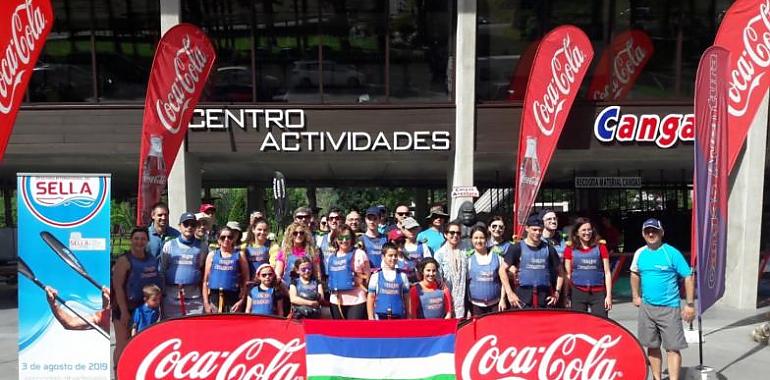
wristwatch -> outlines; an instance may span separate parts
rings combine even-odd
[[[685,304],[687,305],[686,306],[690,307],[694,307],[695,306],[694,302],[689,302]]]

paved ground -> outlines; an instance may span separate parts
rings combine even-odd
[[[717,369],[719,379],[754,379],[767,378],[770,371],[770,347],[757,344],[750,339],[750,332],[755,326],[764,321],[770,321],[770,305],[757,310],[743,311],[721,308],[713,308],[704,315],[703,324],[705,334],[704,355],[704,364]],[[0,284],[0,379],[15,379],[18,373],[16,345],[18,336],[17,329],[16,287]],[[619,301],[610,316],[633,332],[636,330],[636,308],[628,302]],[[691,345],[691,347],[683,352],[683,362],[685,367],[692,367],[698,365],[698,345]]]

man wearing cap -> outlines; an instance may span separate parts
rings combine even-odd
[[[152,222],[148,228],[149,241],[147,248],[149,254],[156,258],[159,257],[164,244],[168,241],[180,236],[180,232],[172,227],[170,227],[168,222],[169,218],[169,210],[167,204],[160,202],[153,205],[151,214]]]
[[[196,219],[198,222],[198,226],[195,232],[195,237],[201,242],[200,245],[202,247],[209,247],[210,235],[211,237],[212,220],[209,216],[200,212],[195,214]],[[204,252],[205,255],[209,252]]]
[[[661,345],[666,349],[669,379],[678,380],[682,361],[680,351],[687,347],[683,329],[682,320],[689,322],[695,317],[694,298],[694,278],[690,267],[679,250],[663,242],[664,231],[661,222],[653,217],[643,223],[642,232],[646,245],[635,252],[631,267],[631,284],[633,304],[639,308],[638,329],[638,338],[641,344],[647,348],[647,352],[654,379],[661,380],[662,358]],[[680,309],[680,301],[679,277],[684,278],[686,298],[685,306]]]
[[[436,205],[431,208],[429,214],[426,218],[430,224],[428,228],[420,233],[417,237],[417,241],[420,242],[427,243],[432,252],[437,252],[445,242],[444,231],[444,227],[449,217],[442,206]]]
[[[382,257],[382,247],[387,241],[386,235],[380,232],[379,228],[380,222],[380,211],[379,207],[369,207],[365,213],[365,219],[366,231],[358,240],[363,249],[366,253],[370,263],[371,270],[377,270],[381,267]]]
[[[179,223],[181,234],[176,238],[164,243],[160,257],[160,271],[165,283],[165,294],[163,300],[163,318],[169,318],[193,314],[201,314],[203,310],[203,305],[201,289],[202,280],[201,276],[207,252],[201,249],[201,242],[196,238],[195,233],[198,226],[198,222],[195,215],[189,212],[185,212],[180,216]]]
[[[511,307],[530,307],[541,308],[552,307],[557,304],[562,289],[564,278],[561,262],[554,248],[542,240],[543,220],[539,214],[533,214],[526,220],[526,238],[513,246],[504,257],[504,264],[500,266],[500,278],[518,278],[520,286],[514,291],[511,287],[509,281],[503,281],[506,297]]]
[[[234,249],[234,250],[238,250],[240,246],[242,234],[242,231],[240,223],[236,221],[228,221],[226,225],[229,228],[234,231],[235,236],[233,237]]]

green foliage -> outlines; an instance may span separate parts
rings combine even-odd
[[[414,199],[413,189],[409,188],[382,188],[378,187],[370,188],[362,188],[342,187],[340,188],[328,188],[318,189],[318,205],[328,211],[329,206],[335,206],[340,208],[346,213],[354,210],[363,211],[369,207],[381,204],[385,205],[387,209],[391,211],[400,203],[411,203]]]
[[[245,205],[246,189],[242,188],[234,188],[230,189],[212,189],[211,193],[214,198],[213,204],[216,206],[216,225],[223,226],[230,220],[234,220],[243,223],[248,222],[245,213]],[[238,217],[238,219],[231,219],[231,212],[233,217]]]
[[[113,199],[110,206],[111,212],[110,218],[111,222],[111,231],[114,233],[123,233],[121,234],[129,233],[135,224],[135,211],[131,204],[126,201],[120,202]]]

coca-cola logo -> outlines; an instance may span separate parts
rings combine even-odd
[[[75,227],[87,222],[97,215],[107,201],[109,188],[106,177],[32,176],[22,177],[21,186],[21,198],[33,216],[42,222],[50,226],[62,228]]]
[[[590,100],[597,100],[601,101],[622,99],[630,90],[653,53],[653,45],[648,35],[640,30],[621,32],[612,42],[598,63],[594,77],[588,92]]]
[[[181,41],[181,45],[174,56],[173,63],[174,74],[173,81],[168,91],[155,101],[155,110],[162,125],[172,134],[176,134],[180,130],[181,115],[187,111],[195,93],[199,93],[201,78],[207,64],[212,62],[212,57],[207,56],[199,45],[192,45],[190,35],[185,35]]]
[[[118,378],[125,379],[150,380],[155,379],[205,379],[256,380],[260,379],[297,380],[306,378],[305,340],[302,325],[293,321],[250,315],[216,315],[191,317],[171,320],[155,325],[133,338],[126,347],[118,364]]]
[[[765,70],[770,64],[770,0],[766,0],[763,4],[759,5],[757,15],[748,20],[741,33],[742,51],[732,56],[737,59],[731,64],[732,69],[728,75],[728,114],[737,117],[741,117],[750,109],[749,104],[755,90],[759,87],[763,92],[767,90],[766,86],[760,86],[760,82],[765,74]]]
[[[536,96],[536,100],[532,104],[532,111],[537,125],[545,136],[549,136],[553,133],[560,116],[570,95],[574,95],[573,86],[578,78],[583,79],[579,74],[581,70],[585,71],[590,60],[589,55],[578,46],[572,44],[572,38],[570,34],[566,34],[561,41],[562,46],[555,50],[550,62],[550,79],[544,91]],[[565,114],[561,119],[567,118]]]
[[[612,321],[587,314],[553,310],[527,310],[486,315],[461,327],[457,333],[455,355],[457,377],[464,380],[489,379],[524,380],[534,379],[543,380],[567,380],[588,379],[601,380],[634,379],[646,378],[647,367],[643,350],[634,336],[622,327]],[[515,325],[517,331],[529,331],[529,334],[519,334],[509,328]]]
[[[35,51],[41,48],[44,42],[45,32],[51,21],[46,15],[41,7],[30,0],[25,0],[14,8],[10,14],[10,23],[3,23],[3,26],[10,29],[10,38],[2,50],[2,57],[0,61],[0,113],[8,114],[13,109],[13,101],[21,87],[23,75],[34,65],[33,58]],[[0,43],[7,41],[0,38]]]

